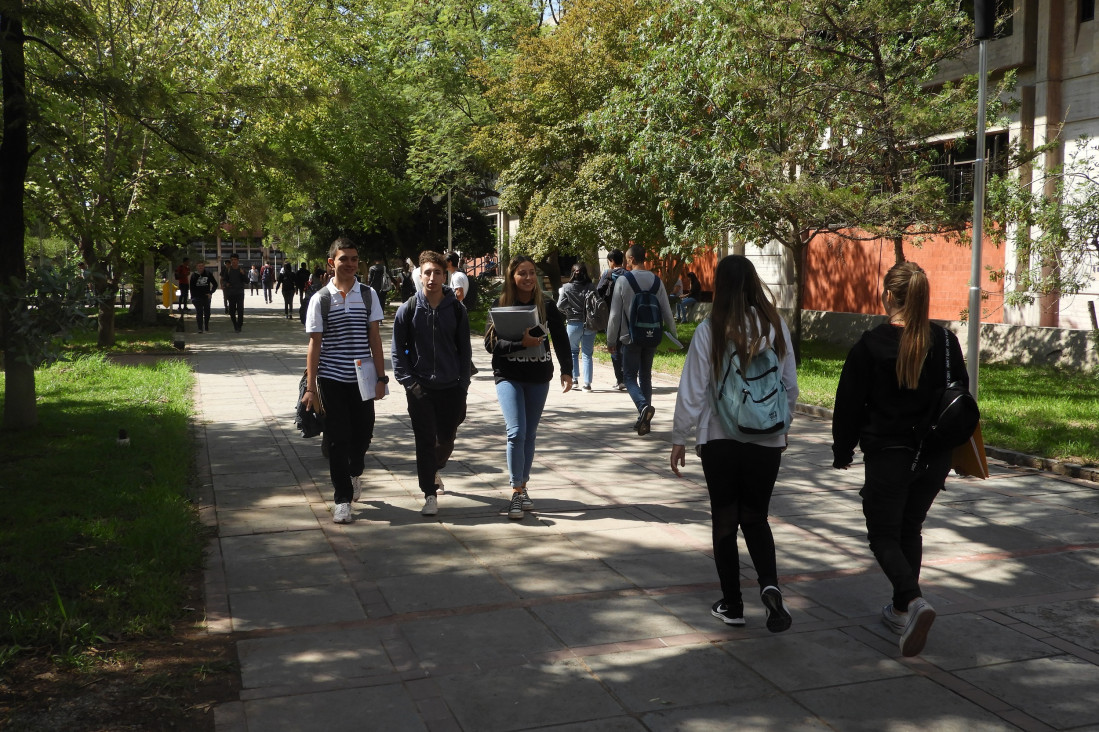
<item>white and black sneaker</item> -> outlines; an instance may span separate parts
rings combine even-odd
[[[507,512],[509,519],[518,520],[523,519],[525,514],[523,509],[522,502],[523,493],[520,491],[513,491]]]
[[[715,617],[721,619],[725,624],[733,626],[745,626],[745,621],[743,614],[743,603],[738,604],[736,608],[731,608],[723,598],[712,605],[711,610],[711,614]]]
[[[766,625],[768,630],[773,633],[783,632],[791,627],[792,617],[785,607],[781,593],[776,586],[766,586],[761,593],[761,599],[767,611],[767,618]]]
[[[357,502],[360,500],[362,492],[362,485],[364,476],[361,475],[357,476],[351,476],[351,480],[353,491],[352,501]]]
[[[333,522],[339,524],[346,524],[351,523],[352,519],[350,503],[340,503],[335,506],[333,513]]]

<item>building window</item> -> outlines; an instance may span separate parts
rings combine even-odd
[[[1014,4],[1013,0],[996,0],[996,20],[994,38],[1010,37],[1013,33],[1013,26]],[[959,4],[960,9],[972,20],[974,19],[974,0],[961,0]],[[1094,4],[1094,0],[1077,0],[1082,2],[1088,1]]]
[[[935,160],[934,171],[948,183],[948,200],[954,204],[972,202],[974,197],[974,177],[976,158],[976,141],[972,138],[964,138],[932,146],[931,150]],[[991,177],[1002,174],[1006,167],[1008,136],[1005,131],[986,135],[986,175]]]
[[[1095,16],[1095,0],[1078,0],[1080,11],[1080,23],[1094,20]]]

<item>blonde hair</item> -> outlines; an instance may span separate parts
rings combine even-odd
[[[524,255],[516,255],[508,264],[504,281],[504,289],[500,299],[500,305],[504,307],[515,305],[518,301],[518,290],[514,280],[514,273],[521,264],[528,263],[536,267],[535,263],[531,258]],[[536,283],[533,293],[534,304],[538,313],[539,322],[546,322],[546,311],[544,297],[540,283]]]
[[[896,365],[896,374],[899,387],[916,390],[924,363],[931,346],[931,333],[929,316],[930,286],[926,273],[915,262],[904,262],[895,265],[887,272],[883,280],[883,287],[900,309],[899,313],[904,322]]]

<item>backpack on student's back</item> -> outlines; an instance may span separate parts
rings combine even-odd
[[[593,288],[584,293],[584,326],[587,330],[596,332],[605,331],[609,321],[610,304],[608,300],[603,297]]]
[[[786,389],[782,381],[781,362],[773,347],[768,345],[753,357],[745,370],[742,366],[734,346],[730,343],[725,360],[724,375],[716,390],[715,399],[715,408],[725,433],[731,437],[739,437],[750,442],[754,439],[785,434],[789,431],[791,418]]]
[[[473,277],[467,276],[468,285],[462,301],[468,312],[477,309],[480,284],[477,277]]]
[[[661,343],[663,336],[663,311],[658,293],[661,285],[660,279],[654,275],[652,286],[647,290],[642,290],[633,274],[628,271],[624,274],[634,293],[630,306],[628,328],[632,344],[645,347],[656,347]]]

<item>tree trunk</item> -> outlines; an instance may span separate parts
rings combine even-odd
[[[804,302],[804,290],[805,256],[808,244],[802,241],[799,233],[797,246],[790,247],[794,258],[794,287],[795,301],[791,335],[796,365],[800,365],[801,361],[802,325],[802,317]]]
[[[903,246],[903,237],[899,236],[894,236],[892,240],[894,248],[895,264],[900,264],[906,261]]]
[[[22,22],[23,0],[9,0],[0,16],[0,75],[2,82],[3,124],[4,133],[0,145],[0,261],[0,272],[5,274],[1,287],[25,287],[26,277],[24,242],[25,229],[24,206],[24,191],[27,169],[29,164],[24,36]],[[3,344],[5,371],[5,394],[3,426],[9,429],[23,429],[35,426],[38,422],[37,413],[34,367],[19,360],[12,323],[12,313],[5,308],[0,314],[0,338]],[[25,302],[21,300],[17,308],[25,308]]]

